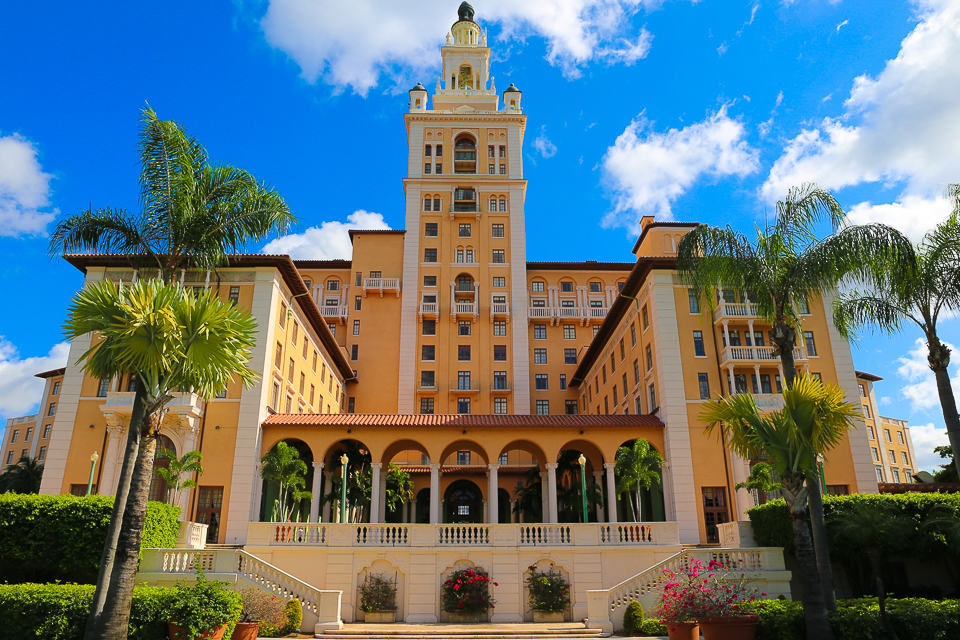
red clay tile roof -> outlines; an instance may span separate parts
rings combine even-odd
[[[634,266],[634,262],[600,262],[592,260],[574,262],[566,261],[527,261],[526,266],[528,271],[545,270],[581,270],[604,271],[630,271]]]
[[[870,381],[874,382],[883,380],[883,378],[874,374],[858,370],[855,370],[856,377],[864,379]]]
[[[60,376],[65,374],[65,367],[55,369],[40,373],[35,374],[35,377],[42,378],[46,378]]]
[[[312,426],[372,426],[401,427],[413,426],[436,427],[557,427],[580,428],[607,427],[664,427],[663,423],[656,416],[648,415],[515,415],[407,414],[273,414],[262,423],[266,426],[274,425],[291,426],[307,425]]]
[[[675,227],[679,228],[688,227],[697,227],[701,223],[689,222],[659,222],[655,221],[648,224],[644,227],[635,244],[632,251],[636,254],[646,234],[651,228],[664,227]]]

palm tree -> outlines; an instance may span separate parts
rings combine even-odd
[[[626,495],[630,508],[632,521],[642,522],[641,496],[643,491],[648,491],[653,487],[659,485],[661,481],[660,471],[664,461],[662,456],[646,439],[637,439],[629,446],[624,445],[618,448],[615,458],[615,468],[617,500]]]
[[[165,449],[160,451],[158,457],[168,460],[168,466],[162,466],[156,467],[156,472],[165,482],[167,486],[167,501],[174,506],[179,500],[181,493],[184,489],[191,489],[196,487],[197,483],[194,479],[187,477],[191,474],[199,475],[203,473],[202,463],[202,454],[198,451],[189,451],[179,458],[177,458],[175,451]]]
[[[859,407],[845,401],[845,391],[836,385],[826,385],[812,376],[802,375],[795,379],[792,386],[783,390],[784,409],[762,416],[751,393],[728,395],[705,404],[701,419],[706,422],[708,434],[719,428],[721,439],[735,452],[748,459],[763,451],[777,475],[792,521],[795,550],[804,592],[803,603],[808,639],[830,640],[832,633],[826,614],[826,600],[806,519],[806,493],[805,482],[817,472],[818,454],[837,447],[859,413]]]
[[[542,484],[539,467],[532,467],[525,472],[523,478],[518,480],[514,495],[514,510],[519,520],[526,522],[543,522]]]
[[[834,304],[834,321],[843,336],[853,337],[857,329],[867,325],[888,333],[898,332],[903,325],[912,322],[919,327],[926,341],[928,365],[934,374],[949,441],[954,451],[960,451],[960,420],[948,370],[951,349],[940,340],[937,324],[942,315],[960,312],[960,196],[951,216],[927,233],[917,246],[897,231],[891,230],[887,250],[878,252],[874,260],[850,275],[851,288],[839,295]],[[954,466],[960,475],[960,457],[954,457]],[[955,193],[960,185],[954,185]]]
[[[44,466],[35,459],[23,454],[17,463],[9,465],[5,471],[0,475],[0,493],[8,492],[15,493],[38,493]]]
[[[102,563],[100,573],[110,570],[107,578],[97,586],[96,600],[102,595],[103,607],[99,615],[92,611],[86,629],[87,638],[127,638],[131,599],[157,442],[165,409],[178,390],[187,389],[207,399],[235,379],[250,385],[257,374],[246,365],[255,344],[256,322],[250,315],[207,292],[197,295],[179,285],[167,285],[158,280],[143,280],[121,288],[106,279],[89,285],[76,295],[68,311],[65,333],[69,340],[94,333],[93,345],[77,360],[91,376],[107,380],[129,371],[138,378],[122,471],[133,476],[127,487],[119,487],[115,503],[122,503],[119,537],[113,545],[108,537],[103,557],[110,560],[108,570]]]
[[[59,222],[51,236],[50,250],[53,255],[77,252],[116,253],[126,255],[136,274],[143,269],[169,283],[188,268],[215,269],[228,261],[229,254],[242,251],[248,242],[262,240],[272,232],[285,233],[295,221],[283,199],[267,185],[259,182],[248,172],[226,165],[210,166],[205,149],[176,123],[161,120],[148,104],[141,112],[139,181],[142,210],[135,216],[119,208],[89,208]],[[101,562],[94,599],[85,633],[85,640],[94,640],[102,630],[98,621],[103,612],[130,487],[138,464],[139,436],[132,419]]]
[[[414,484],[410,474],[400,466],[393,464],[389,464],[386,475],[385,483],[385,504],[387,509],[393,512],[397,511],[414,497]]]
[[[307,465],[300,457],[298,450],[284,442],[280,441],[261,458],[261,475],[266,481],[278,484],[278,495],[274,509],[274,516],[278,522],[290,522],[300,503],[312,497],[309,491],[304,491],[308,469]]]
[[[698,295],[704,294],[712,308],[716,287],[746,291],[757,308],[757,315],[770,323],[774,355],[781,358],[785,387],[792,386],[796,373],[794,353],[800,320],[797,303],[826,290],[833,290],[845,274],[859,267],[888,246],[893,230],[883,225],[851,226],[841,227],[846,215],[841,206],[831,193],[811,183],[789,189],[785,199],[776,203],[776,221],[758,230],[755,242],[728,226],[723,228],[700,225],[685,236],[678,245],[678,270]],[[822,492],[817,474],[812,476],[807,488],[816,554],[829,608],[836,608],[827,537],[823,519]],[[824,220],[836,231],[824,240],[817,238],[816,225]]]

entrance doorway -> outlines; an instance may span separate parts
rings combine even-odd
[[[729,521],[729,513],[728,515],[725,487],[702,487],[704,518],[706,530],[707,543],[719,543],[719,536],[717,525]]]

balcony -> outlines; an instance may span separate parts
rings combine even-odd
[[[736,303],[720,302],[714,312],[714,320],[719,321],[723,319],[759,318],[757,304],[753,303]]]
[[[508,382],[502,381],[502,382],[495,379],[491,391],[496,392],[507,393],[512,391],[511,387]]]
[[[783,394],[776,393],[759,393],[753,395],[757,407],[762,410],[769,410],[774,411],[783,408],[784,404]]]
[[[400,290],[400,278],[379,278],[364,278],[362,285],[365,298],[369,290],[378,292],[382,298],[384,293],[392,291],[399,296]]]
[[[491,302],[491,319],[508,319],[510,314],[509,303],[503,302]]]
[[[420,302],[419,312],[421,319],[435,319],[438,317],[439,309],[439,304],[436,302]]]
[[[479,384],[476,382],[468,380],[464,381],[454,380],[451,385],[450,390],[451,393],[468,394],[475,394],[479,393]]]
[[[755,363],[764,363],[779,362],[779,357],[773,354],[774,347],[770,346],[729,346],[722,349],[720,359],[720,365],[746,362]],[[807,360],[806,353],[798,347],[794,349],[794,360],[797,362],[803,362]]]
[[[347,318],[348,312],[346,305],[324,305],[320,307],[320,312],[326,321],[335,320],[345,324]]]
[[[425,383],[421,381],[417,388],[418,392],[422,392],[433,393],[438,391],[438,388],[436,382],[429,383]]]
[[[451,316],[464,317],[470,316],[475,317],[478,315],[478,305],[473,302],[465,302],[455,301],[451,306]]]
[[[529,307],[528,312],[528,318],[532,320],[541,319],[550,319],[554,325],[560,321],[579,320],[581,324],[596,323],[602,323],[606,316],[609,309],[608,307]]]

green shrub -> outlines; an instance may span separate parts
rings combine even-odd
[[[960,637],[960,600],[929,600],[916,598],[888,599],[888,613],[893,627],[901,640],[946,640]],[[878,603],[874,597],[838,601],[837,611],[829,616],[836,640],[884,640],[887,636],[880,623]],[[782,600],[765,600],[751,603],[749,610],[759,616],[757,640],[803,640],[805,636],[802,603]]]
[[[13,583],[32,582],[38,583],[58,581],[82,583],[92,583],[96,580],[99,562],[113,505],[113,497],[97,496],[76,497],[68,495],[0,494],[0,581]],[[151,501],[147,509],[141,548],[174,547],[179,531],[179,507]]]
[[[642,606],[639,601],[634,600],[629,603],[624,613],[623,622],[624,632],[630,635],[638,635],[641,633],[644,620],[644,614]]]
[[[642,620],[639,631],[636,635],[647,636],[664,636],[668,635],[668,631],[666,625],[659,620],[654,618],[647,618]]]
[[[529,573],[526,579],[528,590],[528,601],[532,611],[554,613],[566,611],[570,604],[570,584],[556,568],[552,564],[547,570],[539,570],[534,564],[528,568]]]
[[[243,602],[240,594],[229,590],[226,582],[207,580],[203,574],[197,574],[196,582],[189,584],[178,584],[175,588],[175,593],[168,612],[170,620],[184,629],[187,638],[195,638],[205,631],[227,624],[228,628],[224,636],[229,637],[232,633],[233,626],[240,617],[243,607]]]
[[[91,585],[37,584],[20,584],[16,585],[0,585],[0,609],[2,613],[3,638],[10,640],[24,640],[38,638],[46,640],[81,640],[86,620],[95,588]],[[133,593],[129,636],[130,640],[166,640],[168,612],[173,601],[174,590],[169,588],[136,586]]]
[[[287,622],[283,629],[287,633],[292,633],[300,630],[303,619],[303,610],[301,602],[297,599],[293,598],[288,601],[286,605],[286,612]]]

